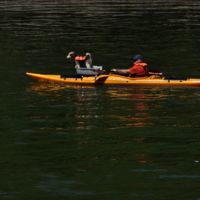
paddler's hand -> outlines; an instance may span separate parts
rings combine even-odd
[[[111,72],[116,73],[119,71],[116,69],[111,69]]]

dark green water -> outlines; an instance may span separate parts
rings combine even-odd
[[[0,70],[1,74],[0,123],[0,199],[101,199],[117,200],[132,199],[136,200],[145,199],[177,199],[200,200],[200,127],[199,123],[200,115],[200,88],[152,87],[91,86],[62,85],[50,83],[40,83],[26,76],[25,72],[57,74],[75,74],[73,61],[65,59],[68,52],[73,51],[82,54],[88,52],[92,53],[93,64],[102,65],[104,69],[121,68],[130,68],[132,64],[131,57],[138,53],[142,54],[150,69],[159,69],[167,76],[200,78],[199,66],[200,38],[200,1],[89,1],[0,1]]]

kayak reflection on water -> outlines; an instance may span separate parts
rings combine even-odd
[[[94,121],[92,124],[91,119],[101,119],[103,118],[108,120],[111,119],[115,119],[124,123],[116,123],[116,126],[108,126],[107,129],[122,129],[130,127],[144,127],[151,126],[151,123],[147,121],[151,118],[149,115],[149,109],[147,103],[148,99],[146,89],[140,88],[127,88],[123,90],[116,88],[104,90],[96,86],[88,86],[60,84],[55,84],[43,82],[33,82],[30,86],[26,88],[26,92],[34,92],[38,94],[38,95],[47,96],[43,101],[52,102],[57,102],[56,104],[68,107],[73,109],[73,114],[70,118],[75,118],[78,125],[75,129],[89,129],[95,125]],[[96,102],[102,95],[105,99],[106,97],[114,99],[110,103],[110,107],[114,107],[114,111],[109,114],[102,111],[107,109],[108,105],[106,102],[106,104],[102,103],[101,106],[97,106]],[[121,109],[127,110],[124,114],[119,114],[121,111]],[[128,110],[126,106],[128,101],[129,103]],[[70,96],[64,94],[68,94],[69,91],[71,94]]]
[[[151,125],[151,123],[146,121],[152,117],[150,117],[148,112],[149,110],[148,106],[146,102],[148,98],[147,97],[146,90],[142,88],[129,88],[131,89],[126,89],[125,88],[124,93],[119,93],[119,90],[108,90],[107,93],[109,93],[109,96],[113,97],[118,100],[130,101],[128,102],[129,106],[128,113],[126,113],[123,115],[118,115],[112,116],[112,117],[120,119],[120,120],[125,122],[126,120],[126,125],[125,127],[123,122],[123,127],[121,127],[117,125],[116,126],[111,128],[112,129],[117,129],[131,127],[146,127]],[[119,108],[120,110],[123,109],[121,105]],[[122,123],[118,123],[116,124],[120,124]]]

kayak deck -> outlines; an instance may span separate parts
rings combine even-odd
[[[79,75],[71,76],[64,75],[64,76],[60,75],[40,74],[32,73],[28,73],[28,72],[25,74],[39,81],[44,81],[61,83],[72,84],[82,84],[103,85],[136,85],[157,86],[166,86],[170,85],[179,86],[196,86],[200,87],[200,79],[186,78],[165,78],[155,76],[134,78],[123,76],[115,74],[110,74],[94,76],[83,76]]]

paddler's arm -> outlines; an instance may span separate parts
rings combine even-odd
[[[123,74],[127,75],[131,74],[130,70],[128,69],[112,69],[111,72],[118,74]]]

